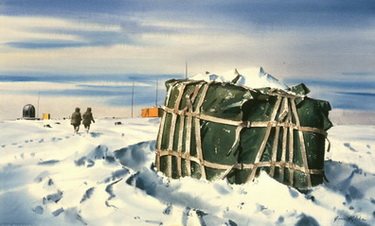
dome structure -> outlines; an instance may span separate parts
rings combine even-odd
[[[34,105],[28,104],[24,106],[23,109],[23,118],[28,119],[34,119],[35,117],[35,107],[33,106]]]

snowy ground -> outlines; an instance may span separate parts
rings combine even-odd
[[[332,145],[331,151],[326,155],[325,169],[329,182],[316,187],[305,195],[272,179],[264,173],[253,183],[241,185],[231,185],[224,181],[218,181],[214,183],[187,178],[176,180],[169,180],[154,171],[151,165],[154,160],[154,145],[159,123],[159,119],[97,119],[90,133],[73,134],[73,129],[68,120],[27,121],[21,120],[0,123],[0,152],[2,157],[0,161],[0,225],[209,225],[375,225],[375,126],[336,126],[329,130],[329,135]]]

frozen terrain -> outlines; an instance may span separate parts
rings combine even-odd
[[[73,129],[68,120],[55,120],[33,121],[19,120],[0,123],[0,150],[2,157],[0,163],[0,224],[53,225],[238,225],[375,225],[375,170],[374,166],[375,126],[336,125],[328,132],[332,147],[326,156],[325,170],[329,182],[316,187],[306,194],[276,182],[266,174],[262,174],[255,182],[242,185],[231,185],[224,181],[211,182],[185,178],[178,180],[170,180],[153,170],[155,140],[160,119],[138,119],[97,119],[90,133],[85,133],[82,128],[80,134],[74,134]]]

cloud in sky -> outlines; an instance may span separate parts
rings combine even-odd
[[[271,72],[285,76],[329,74],[362,70],[366,72],[375,71],[372,61],[374,57],[375,18],[374,14],[375,4],[371,1],[317,1],[304,3],[300,1],[167,1],[74,1],[39,0],[33,1],[13,0],[3,2],[0,8],[1,29],[4,34],[0,39],[1,56],[0,54],[1,72],[24,72],[35,71],[44,73],[62,71],[66,74],[147,73],[183,73],[186,60],[192,73],[198,73],[208,69],[226,70],[234,67],[261,66],[271,69]]]
[[[316,96],[349,107],[344,103],[365,92],[371,92],[375,79],[375,2],[371,0],[300,1],[296,0],[285,1],[273,0],[269,1],[251,0],[217,1],[209,0],[205,1],[193,0],[180,1],[112,0],[103,1],[95,0],[88,1],[80,0],[2,0],[0,4],[0,75],[3,80],[47,81],[61,82],[70,77],[69,81],[86,81],[101,79],[111,79],[107,81],[145,81],[152,85],[155,77],[163,78],[182,77],[185,72],[185,63],[188,62],[188,74],[192,75],[206,71],[219,72],[256,66],[263,66],[266,71],[291,85],[304,82],[316,92]],[[357,109],[370,109],[358,104],[348,108]],[[362,97],[370,102],[374,101],[374,96]],[[111,101],[117,104],[122,101],[120,97]],[[51,90],[46,95],[55,94]]]

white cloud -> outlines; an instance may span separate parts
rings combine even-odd
[[[66,83],[61,83],[41,82],[26,82],[28,83],[20,82],[0,82],[1,92],[15,91],[19,91],[24,90],[24,91],[31,90],[36,90],[34,91],[43,90],[61,90],[61,89],[65,90],[70,89],[74,89],[76,88],[74,84]]]
[[[118,87],[133,86],[133,85],[138,87],[142,86],[143,87],[152,87],[154,86],[143,82],[120,82],[122,81],[118,82],[107,81],[103,80],[104,81],[85,82],[80,82],[79,86],[80,85],[91,86],[107,86]]]
[[[93,23],[84,22],[80,21],[76,22],[62,19],[51,18],[47,17],[18,17],[0,16],[0,29],[2,34],[0,37],[0,43],[5,43],[9,42],[33,40],[39,39],[48,40],[78,41],[85,41],[79,35],[74,33],[74,31],[120,31],[121,27],[117,25],[109,25]]]
[[[108,25],[96,23],[91,23],[83,21],[76,21],[65,19],[61,19],[50,17],[24,17],[4,16],[0,16],[0,20],[4,22],[7,26],[15,26],[16,28],[20,28],[24,29],[27,28],[55,28],[66,29],[79,30],[100,31],[104,30],[109,31],[120,31],[121,27],[117,25]]]
[[[0,37],[0,43],[23,41],[38,39],[48,39],[77,42],[85,42],[84,46],[79,47],[40,49],[20,49],[3,46],[0,55],[0,72],[17,71],[74,74],[83,74],[162,73],[177,73],[184,74],[185,61],[189,62],[189,74],[197,74],[206,70],[215,71],[221,71],[252,66],[263,66],[271,73],[282,77],[311,76],[311,75],[324,77],[328,74],[339,74],[343,71],[357,71],[354,67],[361,68],[368,72],[374,69],[371,63],[373,37],[374,29],[370,28],[348,31],[342,28],[329,29],[319,28],[292,28],[284,30],[285,27],[262,28],[256,27],[250,23],[245,26],[235,25],[233,21],[210,27],[206,25],[187,21],[158,19],[154,14],[154,19],[142,17],[122,18],[117,20],[113,26],[90,22],[38,17],[12,17],[0,16],[0,20],[6,22],[0,24],[0,30],[4,30],[6,35]],[[85,31],[98,31],[98,37],[92,37],[87,33],[81,34]],[[114,32],[115,36],[108,35],[101,37],[104,31]],[[128,21],[130,26],[121,25],[121,20]],[[164,27],[174,32],[163,32]]]
[[[140,21],[140,25],[153,27],[166,28],[185,29],[196,29],[209,28],[206,26],[201,24],[189,22],[175,21],[159,20],[157,18],[150,20],[138,20]]]

